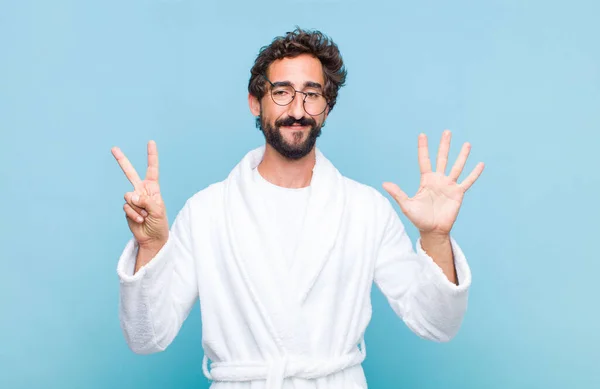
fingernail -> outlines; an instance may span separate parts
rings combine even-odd
[[[143,218],[142,217],[138,217],[137,220],[140,224],[141,223],[143,222]]]
[[[143,217],[149,216],[148,215],[147,211],[143,210],[142,209],[141,213]]]
[[[139,195],[135,194],[132,197],[132,201],[133,203],[137,203],[139,200]]]

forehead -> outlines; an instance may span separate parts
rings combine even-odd
[[[267,73],[268,78],[273,82],[282,81],[290,81],[294,86],[299,87],[308,81],[316,82],[324,86],[324,79],[322,65],[320,61],[317,58],[307,54],[303,54],[293,58],[284,58],[273,62],[269,67]]]

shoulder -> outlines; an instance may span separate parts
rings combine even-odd
[[[343,176],[343,181],[346,193],[346,201],[349,206],[367,210],[379,216],[384,218],[389,216],[390,211],[394,211],[390,200],[381,192],[372,186],[362,183],[350,178]]]
[[[213,183],[204,188],[199,190],[189,197],[184,206],[186,208],[193,212],[200,212],[205,213],[209,210],[213,210],[222,203],[223,199],[224,181]]]

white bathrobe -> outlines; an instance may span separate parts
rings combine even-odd
[[[279,227],[269,218],[252,177],[252,171],[261,161],[264,151],[264,145],[248,153],[224,181],[210,185],[190,198],[174,220],[167,243],[150,262],[133,275],[138,246],[134,239],[127,244],[116,267],[120,282],[120,320],[127,344],[135,353],[146,354],[162,351],[172,342],[198,298],[202,317],[203,371],[214,389],[333,389],[367,388],[361,364],[366,355],[364,334],[371,317],[370,290],[374,282],[386,297],[395,313],[419,336],[436,341],[448,341],[457,333],[466,310],[471,274],[464,255],[455,241],[451,239],[459,285],[452,284],[417,242],[415,251],[396,212],[387,198],[375,189],[342,176],[318,149],[306,214],[295,255],[291,260],[281,257],[284,251],[272,237]]]

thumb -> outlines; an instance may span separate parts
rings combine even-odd
[[[396,201],[404,213],[406,210],[406,206],[405,208],[406,203],[409,198],[404,191],[401,190],[399,186],[393,183],[389,182],[384,182],[382,186]]]

